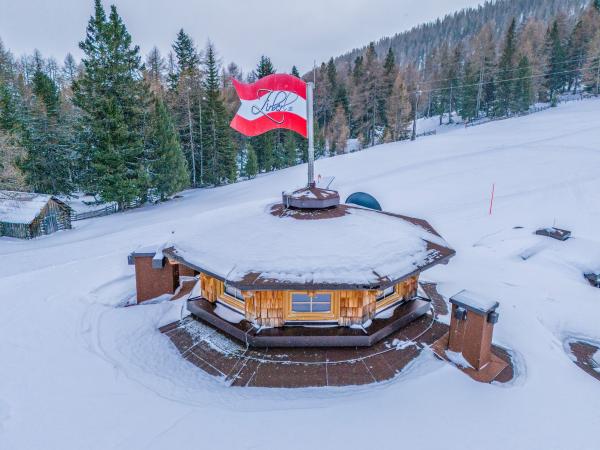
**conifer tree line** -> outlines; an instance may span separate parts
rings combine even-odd
[[[556,103],[562,94],[588,92],[596,95],[600,94],[600,0],[593,0],[575,16],[561,11],[544,21],[521,15],[499,25],[492,21],[485,23],[477,32],[453,45],[447,41],[429,49],[427,53],[412,61],[400,64],[391,45],[383,54],[378,54],[379,45],[373,42],[350,61],[343,57],[323,63],[306,77],[316,80],[316,114],[321,152],[345,151],[339,139],[356,138],[362,147],[413,137],[414,118],[439,117],[439,124],[507,116],[527,112],[536,102]],[[496,38],[498,29],[506,30]]]
[[[69,54],[61,64],[38,53],[16,59],[0,42],[0,187],[66,195],[80,190],[124,206],[149,200],[164,199],[185,188],[222,185],[307,161],[307,141],[291,131],[278,130],[250,139],[232,131],[228,124],[240,105],[230,79],[235,78],[251,82],[274,73],[281,73],[266,55],[260,58],[255,69],[246,75],[234,62],[224,66],[212,41],[200,49],[189,34],[181,29],[174,38],[171,51],[164,57],[156,47],[143,57],[114,6],[107,10],[97,0],[80,45],[84,57],[79,61]],[[409,59],[390,44],[383,52],[379,41],[348,57],[330,59],[303,77],[308,81],[315,81],[315,134],[317,158],[349,151],[349,138],[363,147],[411,138],[415,117],[439,117],[440,123],[521,113],[537,102],[555,102],[564,92],[600,93],[600,0],[593,0],[583,9],[575,9],[577,14],[558,13],[553,15],[520,14],[500,24],[490,20],[453,43],[449,39]],[[439,31],[448,26],[446,19],[436,25]],[[296,66],[288,72],[300,77]]]

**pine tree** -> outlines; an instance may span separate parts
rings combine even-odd
[[[283,153],[283,161],[284,159],[283,167],[288,167],[296,165],[298,162],[297,141],[292,131],[289,131],[285,133],[283,145],[284,152]]]
[[[463,49],[462,44],[458,43],[453,49],[447,69],[446,76],[448,103],[448,112],[449,116],[448,123],[453,123],[453,113],[458,109],[460,79],[462,71]]]
[[[163,201],[171,195],[185,188],[189,182],[189,177],[186,161],[179,143],[179,139],[171,117],[163,100],[156,97],[151,111],[150,124],[150,135],[146,142],[149,164],[149,185]]]
[[[237,176],[236,156],[231,141],[228,120],[220,89],[221,84],[219,67],[215,50],[212,43],[208,43],[205,52],[203,90],[204,95],[202,103],[202,127],[204,131],[202,141],[202,145],[206,158],[207,171],[206,176],[206,181],[212,184],[221,184],[234,182]]]
[[[25,190],[29,188],[26,184],[23,174],[18,168],[17,161],[24,157],[25,151],[21,146],[17,137],[13,134],[7,132],[0,129],[0,154],[0,189],[5,190]]]
[[[41,61],[38,57],[37,67],[32,79],[32,90],[34,97],[30,106],[21,136],[21,141],[26,150],[25,155],[16,162],[18,166],[24,174],[26,182],[32,189],[38,192],[56,194],[70,194],[73,187],[71,182],[70,165],[68,154],[68,130],[62,122],[59,112],[59,94],[57,85],[42,69]]]
[[[258,168],[259,172],[273,170],[274,164],[274,154],[277,143],[276,138],[277,136],[275,132],[269,132],[262,135],[252,138],[251,139],[252,146],[256,153],[258,164]],[[256,79],[260,79],[275,73],[275,70],[269,57],[262,55],[254,73]]]
[[[21,128],[21,119],[20,108],[21,100],[18,91],[14,87],[14,86],[7,81],[0,79],[0,130],[11,132],[14,132]]]
[[[296,66],[294,65],[291,70],[291,75],[295,76],[296,77],[301,78],[300,74]]]
[[[593,0],[593,5],[596,10],[600,13],[600,0]]]
[[[349,129],[347,121],[347,115],[342,105],[337,106],[337,107],[331,123],[331,130],[329,138],[331,155],[344,153],[347,146],[347,141],[349,137]]]
[[[247,145],[247,153],[245,165],[244,170],[245,175],[250,179],[255,178],[258,172],[258,163],[256,153],[251,145]]]
[[[527,112],[532,102],[532,79],[531,81],[532,72],[528,57],[526,55],[522,55],[519,61],[516,73],[516,79],[514,85],[514,102],[511,108],[518,112]]]
[[[182,28],[178,33],[175,41],[172,47],[174,56],[170,57],[170,67],[167,79],[170,93],[169,97],[171,108],[174,113],[175,122],[180,135],[180,142],[190,168],[192,188],[205,183],[205,155],[202,147],[203,137],[202,113],[201,100],[202,96],[199,55],[192,39]]]
[[[555,20],[548,31],[546,43],[548,58],[548,65],[545,78],[550,100],[555,104],[556,100],[556,94],[560,92],[564,89],[566,80],[565,67],[565,50],[563,46],[558,20]]]
[[[99,193],[104,201],[117,201],[122,208],[134,200],[144,197],[147,184],[144,162],[143,130],[148,98],[147,88],[142,79],[139,48],[131,44],[131,37],[117,12],[116,7],[112,6],[108,19],[100,0],[95,0],[95,14],[90,18],[85,40],[79,44],[84,53],[83,63],[84,73],[74,84],[74,104],[82,110],[81,125],[82,159],[81,163],[85,177],[83,181],[85,190]]]
[[[406,131],[410,121],[411,106],[405,82],[402,74],[398,73],[394,82],[387,104],[387,125],[384,142],[392,142],[401,140],[406,138]]]
[[[263,55],[261,57],[256,70],[256,79],[260,79],[272,74],[276,73],[272,63],[269,57]]]
[[[73,83],[77,75],[78,70],[76,61],[72,54],[68,53],[65,58],[63,65],[63,76],[66,81],[69,85]]]
[[[594,93],[596,96],[600,94],[600,31],[598,31],[590,43],[587,55],[587,60],[583,72],[583,81],[588,91]]]
[[[171,86],[175,86],[179,82],[179,77],[183,74],[192,74],[197,71],[200,61],[199,57],[192,39],[183,29],[180,29],[177,35],[173,48],[176,58],[178,67],[178,71],[171,75],[170,82]]]
[[[59,89],[55,82],[45,73],[43,71],[40,63],[38,63],[32,82],[33,88],[33,92],[37,98],[45,108],[48,115],[55,117],[58,115],[59,103]]]
[[[377,56],[374,43],[371,43],[367,49],[365,56],[356,59],[353,74],[353,90],[351,98],[352,110],[353,131],[359,138],[365,146],[373,145],[377,143],[377,138],[378,132],[381,126],[381,118],[378,114],[378,107],[381,101],[381,78],[382,68]]]
[[[463,120],[468,122],[478,117],[477,100],[479,92],[480,72],[475,62],[471,60],[468,60],[464,67],[464,74],[462,78],[462,86],[460,90],[460,95],[458,111]]]
[[[383,71],[381,85],[381,91],[378,109],[378,114],[381,119],[382,125],[387,127],[388,124],[387,107],[388,102],[393,90],[396,79],[399,71],[397,66],[394,53],[391,47],[390,47],[383,64]]]
[[[496,98],[496,106],[494,111],[494,115],[499,116],[504,116],[510,114],[510,107],[513,100],[514,83],[513,80],[515,73],[516,45],[516,20],[513,18],[506,35],[502,52],[498,65],[498,76]]]
[[[158,48],[154,46],[146,57],[146,62],[145,66],[146,72],[146,77],[151,90],[154,95],[163,95],[163,89],[164,73],[166,66],[165,61]]]

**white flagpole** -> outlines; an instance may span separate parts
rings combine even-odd
[[[307,124],[308,146],[308,185],[310,186],[314,185],[314,128],[313,105],[313,91],[314,85],[310,81],[307,85]]]

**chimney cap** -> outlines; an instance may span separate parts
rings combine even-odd
[[[475,313],[482,315],[486,315],[496,310],[499,306],[499,302],[495,300],[477,293],[467,290],[463,290],[450,298],[450,303],[464,308]]]

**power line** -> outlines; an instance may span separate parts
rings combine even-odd
[[[406,94],[400,95],[394,95],[386,97],[387,99],[400,98],[406,95],[408,96],[418,94],[448,91],[452,89],[455,90],[459,90],[467,87],[471,87],[491,85],[497,85],[514,81],[519,81],[527,79],[533,79],[556,75],[581,71],[582,72],[597,70],[600,66],[600,63],[588,67],[580,68],[562,71],[535,74],[524,77],[519,77],[497,80],[493,80],[481,83],[464,84],[452,86],[422,90],[420,89],[406,92]],[[348,102],[348,106],[356,106],[358,103]],[[327,111],[331,111],[331,109],[326,107]]]

